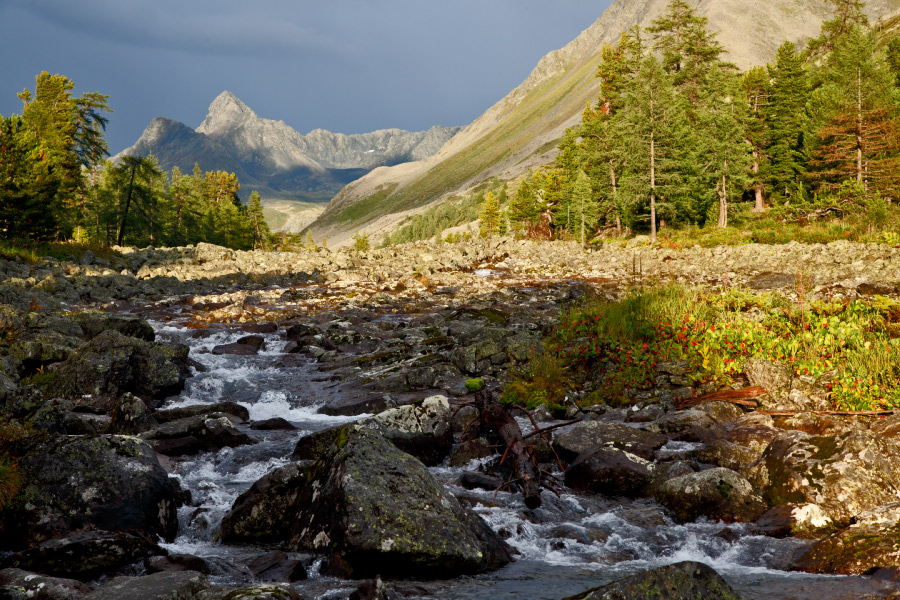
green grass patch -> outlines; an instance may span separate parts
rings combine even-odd
[[[95,256],[107,260],[123,257],[121,253],[101,244],[96,243],[88,244],[73,242],[34,243],[30,242],[5,242],[0,244],[0,257],[9,260],[18,260],[30,263],[36,263],[47,257],[51,257],[61,261],[80,261],[83,255],[88,251],[92,252]]]
[[[568,309],[561,314],[559,324],[545,342],[547,356],[535,358],[528,366],[514,374],[505,394],[524,404],[557,404],[565,393],[558,382],[594,379],[595,389],[589,400],[618,403],[628,390],[653,389],[659,362],[681,360],[687,363],[685,377],[694,385],[709,384],[722,388],[733,384],[748,359],[753,358],[783,362],[791,367],[796,375],[810,375],[828,383],[832,408],[844,410],[867,410],[900,407],[900,303],[883,297],[838,303],[793,301],[778,293],[757,294],[741,289],[712,292],[671,285],[633,290],[620,302],[593,302]]]

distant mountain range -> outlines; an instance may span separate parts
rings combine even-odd
[[[206,118],[196,130],[182,123],[162,117],[152,120],[137,142],[118,155],[145,156],[152,153],[163,169],[170,170],[177,165],[183,173],[190,173],[196,162],[203,171],[222,170],[237,173],[241,185],[242,197],[246,198],[252,190],[258,190],[265,201],[298,200],[323,203],[331,199],[341,188],[376,168],[424,159],[436,153],[461,128],[436,126],[421,132],[410,132],[397,129],[381,130],[365,134],[348,135],[317,129],[304,136],[282,122],[262,118],[229,91],[224,91],[211,103]],[[288,203],[275,203],[283,207]]]
[[[418,162],[376,170],[350,184],[335,197],[310,228],[317,239],[325,234],[331,245],[345,242],[359,229],[375,235],[392,230],[403,217],[421,211],[425,206],[469,191],[488,179],[514,180],[529,169],[553,161],[557,143],[567,128],[577,124],[587,102],[595,102],[601,86],[595,75],[603,45],[618,43],[622,32],[636,25],[645,27],[664,12],[669,0],[615,0],[600,18],[564,48],[546,54],[525,81],[460,132],[435,155]],[[825,0],[693,0],[689,2],[701,16],[706,16],[726,50],[727,58],[743,69],[772,62],[779,45],[788,40],[802,45],[817,35],[832,6]],[[865,10],[873,24],[900,29],[899,19],[891,18],[900,8],[900,0],[868,0]]]

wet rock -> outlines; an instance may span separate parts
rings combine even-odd
[[[482,489],[492,491],[500,489],[504,483],[503,479],[477,472],[469,471],[463,471],[457,480],[458,484],[466,489]]]
[[[389,409],[372,417],[359,421],[357,425],[377,431],[401,450],[414,456],[429,466],[437,465],[449,454],[453,440],[450,419],[450,409],[448,399],[444,396],[433,396],[425,399],[420,403]]]
[[[849,522],[857,514],[884,504],[900,500],[900,488],[896,485],[900,478],[900,448],[890,440],[869,431],[855,431],[835,436],[813,436],[797,431],[789,431],[781,434],[773,440],[757,463],[744,470],[748,478],[763,491],[763,497],[773,506],[781,504],[815,504],[838,525]]]
[[[252,542],[257,543],[287,540],[292,522],[298,509],[297,503],[307,481],[308,462],[295,462],[274,470],[261,478],[235,500],[230,511],[223,517],[221,527],[221,539],[226,543]]]
[[[296,427],[286,420],[280,417],[272,418],[254,422],[250,425],[250,429],[257,430],[283,430],[288,431],[297,429]]]
[[[452,467],[461,467],[467,465],[470,461],[491,456],[496,452],[496,448],[486,440],[482,438],[476,438],[462,443],[451,453],[448,464]]]
[[[199,592],[211,586],[203,574],[193,571],[165,571],[141,577],[120,576],[112,579],[84,597],[87,600],[179,600],[196,598]]]
[[[165,439],[159,439],[149,440],[149,443],[155,452],[162,455],[173,457],[194,455],[203,451],[206,445],[194,436],[186,436],[177,438]]]
[[[350,595],[348,600],[391,600],[387,588],[379,576],[373,580],[366,581],[362,584]]]
[[[10,586],[21,589],[24,593],[23,598],[35,598],[39,600],[78,600],[91,591],[89,587],[79,581],[72,579],[50,577],[16,568],[6,568],[0,571],[0,586]],[[4,597],[1,592],[0,597]]]
[[[214,413],[223,413],[236,416],[242,421],[249,421],[249,412],[247,408],[239,404],[232,402],[221,402],[213,404],[201,404],[189,406],[156,411],[153,416],[158,422],[163,423],[201,415],[206,415]]]
[[[466,509],[434,479],[422,463],[398,449],[376,432],[357,426],[348,426],[336,442],[330,455],[312,465],[307,486],[299,502],[300,510],[294,522],[291,543],[296,548],[330,553],[330,571],[353,577],[363,577],[378,574],[402,577],[443,577],[483,571],[501,566],[511,561],[508,548],[478,516]]]
[[[165,556],[153,556],[146,561],[146,566],[148,573],[153,573],[167,571],[195,571],[206,575],[210,574],[210,570],[209,566],[205,560],[197,556],[188,554],[170,554]]]
[[[155,332],[148,322],[140,318],[97,312],[83,312],[70,315],[71,319],[80,325],[84,336],[88,340],[107,330],[114,330],[126,336],[137,338],[150,342],[155,341]]]
[[[247,565],[255,579],[262,581],[270,581],[293,582],[307,579],[307,573],[300,559],[290,557],[283,551],[277,550],[259,556],[249,561]]]
[[[772,508],[761,516],[754,524],[753,528],[755,532],[773,537],[780,538],[790,536],[805,537],[816,534],[821,531],[831,529],[832,525],[831,519],[825,515],[817,505],[813,504],[800,505],[784,504]]]
[[[234,342],[236,343],[223,344],[214,346],[211,350],[211,353],[215,355],[239,355],[248,356],[257,355],[259,348],[251,345]]]
[[[0,563],[5,568],[11,567],[53,576],[89,581],[104,575],[110,575],[119,572],[122,568],[155,555],[162,555],[166,552],[160,547],[132,534],[97,531],[90,531],[45,541],[32,548],[10,555]]]
[[[613,448],[601,448],[580,454],[569,466],[565,473],[565,484],[575,490],[617,496],[639,497],[644,494],[652,478],[653,463],[629,453]]]
[[[118,400],[112,412],[111,420],[107,428],[108,433],[135,435],[158,426],[158,422],[154,419],[145,403],[139,398],[130,393],[125,393]]]
[[[481,432],[481,427],[482,423],[480,415],[480,410],[474,406],[464,406],[452,412],[451,423],[452,429],[455,436],[459,441],[463,441],[476,438]]]
[[[900,502],[893,502],[888,504],[865,511],[856,516],[855,521],[852,525],[821,540],[815,544],[794,562],[791,569],[805,572],[851,575],[862,575],[877,569],[900,568]]]
[[[251,437],[236,428],[229,415],[222,413],[211,413],[164,423],[155,429],[150,430],[141,434],[142,439],[151,440],[182,439],[192,437],[200,441],[203,449],[209,451],[218,450],[225,447],[234,447],[256,443]]]
[[[647,460],[652,459],[656,451],[668,442],[668,438],[660,434],[638,429],[621,424],[596,421],[577,423],[572,429],[556,435],[553,440],[553,446],[562,460],[569,462],[573,460],[582,453],[603,447],[610,447],[625,451]]]
[[[692,521],[702,516],[727,522],[751,522],[756,520],[766,511],[767,507],[763,499],[756,494],[749,482],[736,472],[725,468],[714,468],[668,480],[657,488],[656,497],[657,501],[671,511],[681,521]]]
[[[55,378],[48,387],[50,394],[73,399],[78,404],[108,411],[112,409],[115,402],[123,393],[130,392],[140,397],[153,408],[152,400],[160,400],[180,392],[189,373],[188,346],[156,342],[152,343],[126,336],[116,331],[106,330],[81,346],[53,371]]]
[[[685,561],[646,571],[567,598],[564,600],[635,600],[641,598],[660,600],[741,600],[741,598],[721,576],[705,564]]]
[[[238,588],[223,586],[219,586],[201,591],[195,596],[196,600],[303,600],[298,592],[289,584],[264,584]]]
[[[158,535],[169,541],[173,540],[177,530],[177,508],[180,489],[177,481],[168,477],[150,446],[137,438],[112,435],[47,438],[34,440],[28,453],[18,463],[23,479],[23,491],[28,507],[22,522],[22,543],[31,544],[85,527],[93,527],[110,531],[137,531],[154,538]]]

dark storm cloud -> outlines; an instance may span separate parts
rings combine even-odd
[[[133,143],[153,117],[165,116],[195,127],[202,121],[209,103],[223,90],[230,90],[263,117],[282,120],[303,133],[319,128],[346,133],[359,133],[393,127],[418,131],[434,125],[466,125],[524,80],[541,56],[568,43],[600,16],[610,0],[351,0],[13,0],[0,1],[0,115],[22,110],[15,93],[34,85],[34,76],[44,70],[65,75],[75,82],[77,94],[93,90],[109,95],[113,110],[106,135],[113,153]]]
[[[138,47],[206,52],[230,55],[238,54],[274,58],[280,53],[309,49],[340,54],[344,49],[342,45],[297,23],[266,10],[248,11],[246,2],[177,2],[167,1],[139,2],[123,0],[9,0],[9,4],[24,10],[57,27],[86,35],[96,40],[105,40]]]

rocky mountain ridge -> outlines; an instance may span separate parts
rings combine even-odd
[[[426,131],[412,132],[396,129],[386,129],[364,134],[348,135],[317,129],[304,136],[283,122],[262,118],[232,93],[224,90],[210,105],[207,116],[196,130],[182,123],[159,116],[151,122],[136,143],[118,155],[145,156],[152,153],[165,171],[177,166],[184,172],[190,172],[196,162],[204,170],[228,170],[237,174],[245,191],[258,190],[264,200],[303,200],[317,202],[327,201],[345,185],[377,167],[419,160],[435,154],[460,128],[436,126]]]
[[[511,180],[538,165],[553,161],[556,141],[560,139],[565,129],[577,123],[586,103],[595,100],[600,86],[594,75],[603,45],[617,43],[622,32],[635,25],[645,27],[664,12],[668,0],[615,0],[602,16],[568,45],[543,57],[526,80],[464,129],[435,155],[420,162],[374,171],[343,189],[311,227],[315,236],[327,235],[330,242],[339,243],[361,228],[376,234],[391,230],[403,216],[419,211],[425,206],[471,189],[491,177]],[[788,39],[801,45],[818,34],[822,21],[830,12],[826,0],[787,0],[759,4],[750,0],[694,0],[697,12],[707,18],[727,52],[726,57],[743,69],[772,61],[778,46]],[[864,8],[873,23],[883,21],[900,10],[900,0],[873,0]]]

